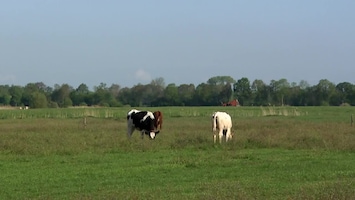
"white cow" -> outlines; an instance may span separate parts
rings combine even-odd
[[[226,142],[230,139],[232,139],[232,131],[231,133],[232,123],[231,117],[228,113],[224,112],[220,112],[218,111],[212,114],[212,129],[213,133],[214,143],[216,143],[217,131],[218,131],[219,137],[219,141],[221,144],[224,133],[226,136]]]

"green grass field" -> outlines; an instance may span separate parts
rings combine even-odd
[[[72,108],[64,109],[0,110],[0,199],[355,199],[355,125],[351,126],[351,117],[355,112],[354,107],[191,107],[140,108],[140,109],[161,110],[164,115],[163,129],[154,141],[146,137],[141,141],[139,132],[134,132],[132,140],[128,140],[126,134],[126,114],[131,108]],[[226,111],[232,115],[234,137],[231,142],[213,145],[210,117],[215,110]]]

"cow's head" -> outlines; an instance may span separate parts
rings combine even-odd
[[[141,121],[148,129],[147,130],[149,131],[145,131],[145,134],[149,136],[150,139],[155,139],[156,135],[159,133],[159,129],[158,131],[156,125],[156,120],[157,120],[152,112],[148,111],[147,111],[146,115],[143,117]]]
[[[146,133],[149,137],[151,140],[155,139],[156,135],[160,132],[157,130],[153,130],[155,131],[146,132]]]

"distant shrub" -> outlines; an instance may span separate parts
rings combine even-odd
[[[82,102],[78,105],[81,106],[85,106],[86,108],[87,104],[86,102]]]
[[[67,108],[73,105],[73,104],[72,100],[68,97],[66,99],[65,97],[63,104],[63,108]]]
[[[341,104],[339,105],[341,106],[352,106],[348,103],[343,103]]]
[[[322,101],[320,104],[320,106],[329,106],[329,102],[326,101]]]
[[[59,107],[57,103],[52,101],[51,100],[48,104],[48,107],[51,108],[58,108]]]
[[[110,107],[110,105],[108,103],[104,102],[102,103],[100,103],[99,106],[104,107]]]
[[[48,104],[47,99],[45,95],[39,92],[33,92],[30,96],[30,107],[33,108],[46,108]]]
[[[122,103],[121,103],[117,101],[111,101],[110,103],[110,107],[122,107],[123,106]]]

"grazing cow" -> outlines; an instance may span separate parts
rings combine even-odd
[[[141,111],[133,109],[127,113],[127,134],[130,139],[135,129],[141,131],[141,136],[143,140],[144,134],[148,135],[150,139],[155,139],[157,133],[158,135],[159,131],[155,129],[156,120],[152,112],[148,111]]]
[[[221,144],[223,135],[227,136],[226,137],[226,142],[230,139],[232,139],[232,135],[231,130],[232,126],[232,122],[231,118],[229,114],[225,112],[218,112],[220,111],[213,113],[212,118],[212,131],[213,133],[214,143],[216,143],[217,132],[218,130],[219,137],[219,141]]]
[[[156,120],[155,126],[157,130],[159,126],[159,130],[163,129],[162,128],[163,119],[163,115],[161,111],[156,111],[154,112],[153,113],[154,116]]]

